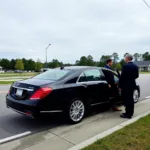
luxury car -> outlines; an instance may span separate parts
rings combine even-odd
[[[103,68],[95,67],[91,67],[73,66],[71,67],[63,67],[50,70],[40,74],[30,79],[15,82],[12,85],[9,92],[6,97],[6,103],[7,107],[12,109],[17,112],[34,118],[38,117],[41,113],[64,112],[65,114],[72,123],[78,123],[83,119],[88,108],[93,107],[97,105],[101,105],[110,102],[108,91],[109,91],[108,84],[105,77],[105,73],[109,73],[113,74],[115,80],[116,86],[118,86],[119,80],[119,72],[117,73],[113,71]],[[140,89],[138,85],[134,92],[134,101],[137,102],[140,96]],[[118,96],[120,93],[118,88],[118,90]],[[118,98],[118,101],[122,99]]]

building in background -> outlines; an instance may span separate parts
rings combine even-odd
[[[3,69],[0,65],[0,73],[4,73]]]
[[[150,71],[150,61],[135,61],[134,63],[139,67],[139,71]]]

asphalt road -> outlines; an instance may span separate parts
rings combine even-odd
[[[43,119],[39,121],[32,119],[28,118],[17,113],[12,111],[11,109],[6,108],[5,101],[5,96],[8,90],[9,90],[9,86],[7,85],[3,85],[5,86],[0,86],[0,140],[14,135],[23,133],[29,131],[30,131],[33,133],[41,131],[45,129],[51,129],[60,126],[68,126],[64,120],[64,119],[61,114],[57,114],[53,115],[43,116]],[[144,100],[146,97],[150,96],[150,75],[146,74],[142,74],[138,80],[137,83],[140,85],[141,89],[141,96],[140,100]]]

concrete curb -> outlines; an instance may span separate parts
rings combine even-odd
[[[150,115],[150,111],[147,111],[147,112],[137,116],[134,118],[127,121],[116,126],[101,133],[81,143],[67,150],[79,150],[88,146],[92,144],[98,140],[99,140],[119,130],[130,124],[134,123],[135,122],[141,118],[147,116],[149,113]]]

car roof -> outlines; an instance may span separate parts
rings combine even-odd
[[[101,67],[88,66],[63,66],[64,68],[62,69],[69,70],[80,70],[91,69],[96,68],[94,69],[98,68],[97,69]],[[57,69],[61,69],[60,66],[59,68],[55,68]]]
[[[116,72],[112,70],[102,67],[90,66],[64,66],[64,68],[62,69],[67,70],[76,70],[74,71],[79,70],[93,69],[98,69],[107,70],[116,74]],[[61,67],[57,68],[55,69],[61,69],[59,68]]]

